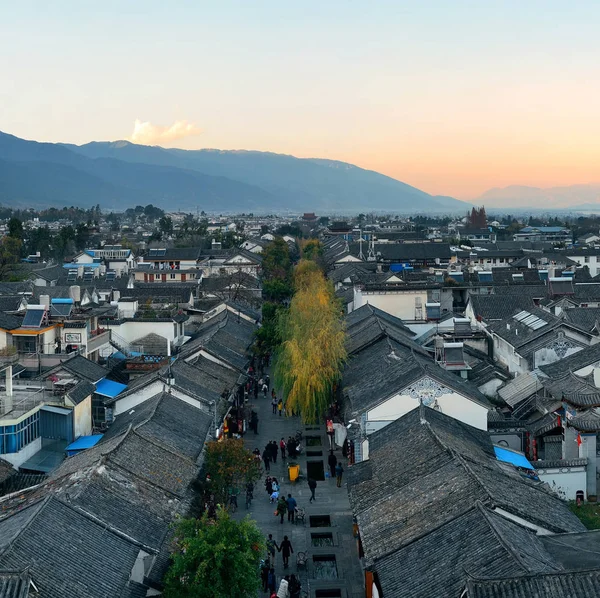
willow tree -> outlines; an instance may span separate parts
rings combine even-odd
[[[345,343],[345,333],[340,306],[335,296],[333,286],[326,279],[316,263],[310,260],[301,260],[295,269],[294,276],[295,292],[288,311],[282,313],[279,322],[281,343],[277,356],[275,371],[276,383],[283,389],[286,412],[300,414],[305,423],[316,423],[324,414],[332,401],[334,385],[339,381],[343,364],[346,358]]]

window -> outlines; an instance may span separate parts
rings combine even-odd
[[[587,263],[591,262],[590,261],[590,260],[589,256],[585,256],[584,258],[584,262]]]
[[[173,273],[170,274],[170,279],[172,280],[176,278],[176,275]]]

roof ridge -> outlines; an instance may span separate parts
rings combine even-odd
[[[498,528],[496,522],[494,522],[489,513],[481,501],[477,501],[476,506],[487,522],[495,536],[503,547],[527,574],[529,572],[520,555],[512,546],[510,543],[505,540],[501,532]]]

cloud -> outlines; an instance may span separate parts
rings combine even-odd
[[[143,122],[136,118],[133,131],[129,139],[131,142],[142,144],[159,144],[202,134],[201,129],[196,125],[184,120],[175,122],[169,126],[162,126],[153,124],[150,122]]]

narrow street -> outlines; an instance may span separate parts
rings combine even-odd
[[[269,441],[275,440],[278,444],[282,437],[286,439],[301,429],[303,453],[294,461],[300,465],[301,478],[295,483],[290,483],[287,466],[289,459],[283,461],[279,452],[276,464],[271,463],[269,474],[277,478],[281,486],[281,495],[291,493],[300,507],[306,510],[305,523],[291,524],[285,515],[283,525],[274,514],[275,505],[270,502],[265,487],[265,474],[257,484],[252,504],[249,512],[267,537],[270,532],[279,545],[286,534],[291,541],[294,552],[289,561],[289,569],[284,569],[281,553],[277,553],[275,560],[277,583],[286,574],[296,574],[302,582],[302,590],[311,598],[358,598],[364,595],[363,573],[358,556],[357,543],[353,536],[352,517],[345,483],[338,489],[335,478],[325,478],[325,473],[328,469],[329,441],[324,425],[303,427],[299,417],[289,417],[272,414],[271,397],[263,398],[262,392],[250,407],[258,413],[258,435],[251,430],[246,433],[244,440],[246,447],[251,451],[258,447],[262,452]],[[307,461],[317,483],[314,502],[309,504],[310,492],[307,482]],[[300,551],[307,554],[307,568],[297,567],[297,555]],[[236,516],[241,518],[248,514],[241,496]],[[339,447],[334,453],[345,469],[348,469]]]

